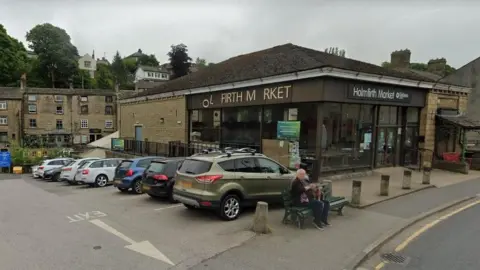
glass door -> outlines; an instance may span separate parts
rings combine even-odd
[[[397,128],[387,127],[379,127],[378,130],[376,155],[376,159],[375,157],[377,167],[394,166],[395,164],[395,157],[397,141]]]
[[[418,161],[418,141],[419,131],[417,127],[406,127],[405,132],[404,145],[403,143],[404,149],[404,166],[412,165],[416,165]]]

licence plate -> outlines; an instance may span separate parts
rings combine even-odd
[[[147,186],[143,185],[143,190],[150,190],[151,189],[150,186]]]
[[[181,186],[184,188],[192,188],[192,183],[188,182],[181,181],[180,183],[180,187]]]

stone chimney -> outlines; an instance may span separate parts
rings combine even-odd
[[[405,50],[401,50],[392,52],[391,55],[391,59],[390,64],[391,62],[391,68],[407,68],[407,70],[410,66],[410,60],[411,54],[410,50],[406,49]]]
[[[427,70],[428,72],[443,76],[444,75],[445,75],[446,70],[446,66],[447,62],[445,58],[441,58],[437,59],[432,59],[428,61]]]
[[[26,73],[24,73],[21,75],[20,82],[20,88],[21,90],[25,90],[27,86],[26,81]]]

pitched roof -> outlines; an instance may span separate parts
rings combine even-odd
[[[139,57],[140,57],[145,54],[143,54],[141,49],[138,50],[138,51],[126,57],[126,58]]]
[[[111,96],[116,95],[115,90],[101,89],[85,89],[51,88],[31,88],[27,87],[24,91],[25,94],[48,95],[68,95],[91,96]],[[23,93],[19,87],[0,87],[0,99],[23,99]]]
[[[465,129],[470,130],[480,130],[480,121],[463,115],[461,116],[453,116],[439,115],[439,117],[451,123],[452,124]]]
[[[427,71],[423,71],[406,68],[393,68],[393,69],[404,73],[408,73],[418,75],[436,81],[440,80],[443,76],[433,73]]]
[[[161,67],[157,67],[151,66],[140,65],[139,68],[141,68],[145,71],[156,72],[160,72],[167,73],[169,72]]]
[[[138,96],[144,96],[173,91],[216,85],[260,78],[324,67],[332,67],[347,70],[409,79],[413,80],[434,82],[434,80],[412,73],[404,73],[399,71],[387,69],[376,65],[326,53],[288,43],[286,44],[247,54],[237,56],[211,66],[206,67],[198,71],[168,82],[156,88],[139,93]]]
[[[477,74],[480,70],[480,57],[479,57],[469,62],[463,66],[457,69],[452,73],[444,77],[440,82],[450,84],[461,85],[467,87],[471,87],[475,88],[477,86],[476,79]]]

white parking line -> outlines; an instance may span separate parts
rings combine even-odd
[[[142,199],[147,199],[147,197],[141,195],[129,194],[125,194],[125,196],[121,198],[118,198],[118,200],[125,200]]]
[[[181,204],[175,204],[177,205],[173,205],[160,208],[154,209],[154,211],[160,211],[168,209],[175,208],[182,206]]]

